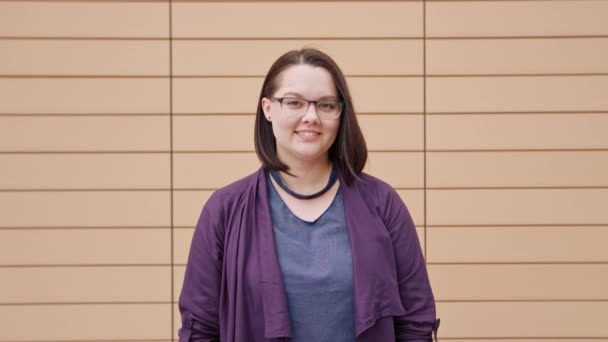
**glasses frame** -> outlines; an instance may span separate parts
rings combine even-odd
[[[315,110],[318,117],[322,120],[333,120],[338,119],[341,115],[344,108],[344,101],[330,99],[314,100],[308,100],[303,98],[292,96],[288,96],[284,97],[272,97],[269,99],[278,101],[280,105],[283,112],[286,110],[283,107],[283,101],[286,99],[294,99],[301,100],[307,102],[306,108],[301,114],[297,115],[289,115],[292,117],[300,117],[304,115],[308,111],[311,104],[315,104]],[[317,104],[323,102],[329,102],[327,101],[338,103],[340,107],[338,113],[335,117],[326,118],[321,115],[317,107]]]

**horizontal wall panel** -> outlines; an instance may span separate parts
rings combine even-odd
[[[511,187],[574,186],[608,186],[608,152],[600,151],[573,151],[567,152],[548,151],[544,152],[427,152],[427,166],[426,171],[428,187]]]
[[[170,291],[171,285],[167,280],[171,278],[171,267],[166,265],[161,267],[38,267],[16,268],[0,268],[0,276],[3,280],[0,284],[0,303],[47,303],[104,302],[171,301]]]
[[[170,116],[164,116],[8,116],[0,117],[0,150],[14,152],[34,152],[73,151],[77,152],[98,151],[170,151]]]
[[[154,37],[169,38],[169,8],[168,1],[162,2],[86,2],[4,1],[0,4],[0,37],[147,37]]]
[[[212,189],[222,187],[255,171],[260,167],[260,163],[255,153],[231,153],[227,154],[213,153],[187,153],[174,155],[174,188],[191,188]],[[423,187],[423,166],[422,153],[416,152],[371,152],[369,156],[365,171],[386,181],[394,187]]]
[[[499,190],[489,189],[479,189],[477,190],[427,190],[427,216],[429,225],[478,225],[501,224],[521,224],[525,225],[542,224],[608,224],[608,212],[605,207],[608,202],[608,189],[503,189]]]
[[[444,338],[475,338],[485,340],[493,338],[515,338],[536,339],[568,337],[577,339],[608,336],[608,325],[604,324],[605,318],[604,314],[608,309],[608,302],[465,302],[443,303],[439,302],[437,306],[437,315],[441,320],[440,334]]]
[[[181,190],[174,191],[174,226],[181,227],[194,227],[198,220],[202,209],[207,200],[213,192],[208,190],[189,191]],[[406,205],[415,223],[420,229],[424,224],[424,194],[423,190],[396,190]]]
[[[203,207],[206,202],[214,191],[210,190],[185,191],[175,190],[173,194],[173,225],[179,227],[194,227],[197,223]]]
[[[0,40],[0,48],[3,52],[0,56],[0,75],[138,75],[169,75],[169,41],[135,41],[107,40]]]
[[[397,190],[398,194],[406,206],[413,220],[416,227],[421,228],[425,225],[425,212],[424,208],[425,202],[425,197],[424,190]]]
[[[555,226],[541,227],[449,227],[427,227],[427,244],[428,262],[465,263],[480,262],[608,262],[608,250],[605,245],[608,240],[608,225],[593,227],[576,226],[564,227]]]
[[[174,266],[173,270],[174,274],[174,284],[173,288],[174,290],[174,295],[173,295],[176,301],[179,301],[179,299],[182,289],[185,276],[185,272],[186,266]]]
[[[358,120],[364,135],[367,145],[368,150],[423,150],[424,146],[424,119],[423,115],[389,115],[373,114],[365,115],[358,115]]]
[[[432,77],[427,79],[427,108],[429,112],[461,112],[512,111],[516,112],[537,111],[602,111],[608,109],[608,97],[604,96],[608,85],[608,76],[521,76],[519,77]]]
[[[367,75],[422,74],[422,40],[371,40],[359,39],[357,40],[199,40],[177,40],[173,42],[173,70],[175,75],[254,76],[264,76],[274,61],[280,56],[290,50],[312,47],[319,49],[330,55],[338,64],[344,73],[348,75]],[[243,60],[245,54],[247,59]]]
[[[423,78],[419,77],[388,77],[384,78],[378,77],[370,78],[360,77],[349,77],[347,81],[351,91],[351,96],[357,113],[393,113],[412,112],[419,113],[423,112]]]
[[[45,114],[75,114],[88,113],[92,114],[125,113],[148,114],[165,114],[169,112],[169,78],[131,78],[21,78],[0,78],[0,90],[4,95],[3,100],[0,104],[0,114],[40,113]]]
[[[504,39],[488,40],[470,39],[448,40],[427,40],[426,49],[427,74],[449,74],[453,75],[472,74],[524,74],[555,73],[559,74],[570,73],[608,73],[608,42],[608,38],[571,38],[567,39]]]
[[[236,37],[258,38],[263,37],[268,38],[351,37],[355,38],[376,37],[422,37],[422,2],[354,2],[293,2],[239,3],[237,7],[234,3],[208,2],[177,2],[173,4],[173,33],[175,37],[231,38]]]
[[[174,229],[174,245],[173,249],[174,257],[173,261],[174,265],[184,265],[188,262],[188,257],[191,245],[194,228],[187,228],[183,229]],[[174,297],[178,299],[184,277],[185,266],[174,266]],[[421,246],[424,246],[424,228],[416,228]]]
[[[178,299],[182,288],[184,277],[185,269],[188,259],[194,228],[190,229],[176,229],[174,232],[174,265],[174,269],[174,298]],[[424,246],[424,228],[417,228],[416,230],[421,246]]]
[[[174,136],[173,151],[254,151],[254,135],[255,115],[206,115],[202,116],[186,115],[173,117]],[[399,115],[363,114],[358,116],[358,120],[365,137],[368,149],[373,150],[385,150],[422,149],[423,145],[422,115]],[[233,138],[224,139],[228,131]]]
[[[120,154],[0,154],[0,164],[5,165],[0,170],[0,189],[118,189],[122,188],[133,189],[170,189],[170,153],[138,154]]]
[[[174,151],[254,151],[254,135],[255,115],[206,115],[202,116],[188,115],[177,115],[173,117],[173,147]],[[226,139],[227,135],[231,137]]]
[[[183,265],[187,263],[189,253],[191,245],[194,229],[195,229],[193,224],[191,228],[175,229],[173,234],[174,238],[174,242],[173,249],[174,256],[173,263],[179,265]],[[174,276],[174,278],[177,282],[179,279],[179,285],[183,280],[183,266],[176,266],[175,269],[181,270],[181,278],[177,272]],[[177,289],[180,290],[181,286]]]
[[[575,265],[429,265],[428,270],[436,300],[442,301],[451,300],[608,300],[608,264],[591,265],[577,264]]]
[[[205,113],[237,113],[254,114],[257,108],[257,102],[263,81],[262,77],[248,78],[235,78],[178,78],[173,80],[174,108],[174,113],[180,114]],[[422,112],[422,99],[423,83],[421,77],[348,77],[347,82],[350,89],[356,112],[373,113],[388,112],[392,113],[413,112]]]
[[[173,321],[174,327],[173,336],[174,340],[179,340],[178,332],[182,325],[181,320],[181,315],[179,310],[179,306],[176,302],[174,305],[173,303]]]
[[[580,1],[504,1],[429,1],[426,5],[426,37],[447,36],[452,37],[485,36],[499,37],[510,36],[562,36],[585,35],[608,35],[608,26],[605,19],[608,15],[608,3],[601,1],[586,0]]]
[[[424,188],[424,157],[422,152],[373,152],[368,154],[368,160],[364,172],[368,173],[388,183],[393,187],[402,188]]]
[[[255,153],[251,152],[245,153],[195,153],[175,154],[173,158],[174,188],[178,189],[189,188],[216,189],[229,184],[256,171],[261,165]]]
[[[0,319],[3,323],[2,339],[8,341],[20,341],[77,340],[81,341],[90,340],[133,339],[150,340],[170,338],[171,330],[171,304],[94,304],[92,305],[50,305],[0,306]]]
[[[525,114],[459,115],[442,114],[430,115],[426,116],[427,138],[427,148],[448,150],[463,149],[539,149],[608,148],[608,119],[608,113],[548,114]]]
[[[178,78],[173,80],[173,110],[174,114],[185,113],[238,113],[255,114],[257,107],[257,101],[260,93],[263,79],[261,78]]]
[[[0,230],[0,263],[4,265],[30,265],[123,264],[170,264],[170,232],[169,228],[149,229],[113,229],[105,228],[103,229],[8,229]]]
[[[93,227],[124,226],[153,227],[170,225],[170,196],[169,191],[81,191],[47,192],[0,192],[0,207],[5,211],[0,227]]]

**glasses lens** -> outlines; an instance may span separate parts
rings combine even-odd
[[[286,114],[293,116],[301,115],[306,109],[308,105],[307,101],[303,100],[304,99],[285,97],[282,102],[282,107]]]
[[[341,114],[342,103],[337,101],[331,100],[322,101],[318,102],[316,107],[318,115],[322,118],[332,119],[337,117]]]

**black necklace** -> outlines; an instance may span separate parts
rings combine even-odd
[[[335,184],[338,179],[337,169],[334,164],[331,172],[327,185],[317,193],[306,195],[299,194],[288,188],[286,184],[282,180],[277,170],[271,169],[269,172],[272,177],[279,186],[286,192],[292,196],[299,199],[311,199],[316,198],[322,195],[326,192]]]

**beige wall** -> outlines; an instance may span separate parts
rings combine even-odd
[[[252,147],[253,113],[262,78],[272,61],[285,50],[311,44],[335,56],[346,72],[371,152],[368,171],[385,179],[398,190],[415,217],[437,301],[441,340],[506,342],[608,340],[608,70],[608,1],[440,1],[274,2],[124,1],[0,1],[0,341],[171,341],[180,323],[176,306],[191,236],[201,206],[213,190],[250,172],[259,166]]]

